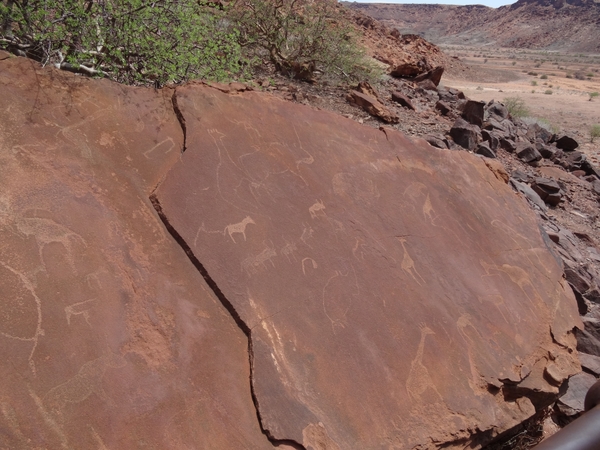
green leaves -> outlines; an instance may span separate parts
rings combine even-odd
[[[239,42],[249,53],[267,57],[279,71],[297,78],[311,80],[317,70],[322,72],[325,77],[333,80],[375,78],[378,74],[374,64],[369,64],[360,48],[356,42],[351,29],[341,15],[335,1],[327,0],[314,1],[310,0],[238,0],[232,10],[231,14],[240,32]]]
[[[106,76],[119,82],[130,84],[162,85],[181,82],[193,78],[222,81],[246,77],[252,61],[267,57],[280,72],[311,81],[317,72],[331,81],[368,79],[373,82],[381,73],[374,63],[368,62],[334,0],[240,0],[230,9],[203,0],[0,0],[0,47],[64,69],[95,76]]]
[[[194,77],[219,81],[243,76],[245,67],[236,31],[227,25],[224,11],[189,0],[2,0],[0,4],[0,19],[9,25],[2,28],[0,45],[11,50],[22,47],[27,55],[45,64],[50,63],[71,70],[108,76],[117,81],[129,84],[155,84],[178,83]]]

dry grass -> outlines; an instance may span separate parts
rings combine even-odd
[[[510,433],[505,438],[500,437],[498,442],[486,446],[481,450],[529,450],[541,442],[544,438],[543,431],[543,424],[546,419],[551,413],[551,408],[547,408],[533,416],[532,418],[518,426],[515,434]]]

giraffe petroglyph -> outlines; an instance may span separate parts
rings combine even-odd
[[[397,239],[399,240],[403,248],[404,254],[401,264],[401,268],[407,273],[420,285],[425,281],[418,272],[415,266],[414,261],[410,256],[406,248],[405,243],[407,242],[406,239],[398,237]],[[419,278],[418,280],[416,276],[420,277]]]
[[[428,327],[423,322],[419,325],[421,336],[417,351],[416,356],[411,363],[411,368],[406,383],[406,388],[410,398],[416,401],[421,402],[421,395],[425,393],[428,389],[432,389],[436,393],[438,397],[442,398],[434,384],[429,374],[428,369],[424,366],[422,361],[423,359],[425,340],[428,335],[435,335],[435,332]]]

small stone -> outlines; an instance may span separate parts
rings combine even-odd
[[[480,133],[480,129],[475,125],[470,124],[459,116],[450,131],[450,135],[455,142],[464,148],[469,150],[473,150],[477,149],[478,137]]]
[[[541,155],[530,143],[526,142],[517,144],[516,153],[520,159],[527,163],[535,162],[542,159]]]
[[[574,151],[579,145],[578,143],[572,136],[568,135],[564,135],[560,137],[555,141],[557,147],[565,151]]]
[[[451,107],[448,104],[441,100],[436,103],[435,108],[437,110],[443,115],[449,115],[447,114],[451,111]]]
[[[410,99],[404,94],[398,91],[394,91],[391,95],[393,101],[398,102],[401,106],[405,107],[414,111],[416,109],[415,108]]]
[[[480,143],[477,148],[476,153],[489,158],[496,158],[496,153],[485,143]]]
[[[468,100],[464,106],[461,115],[466,121],[479,127],[483,126],[484,110],[485,103],[480,101]]]

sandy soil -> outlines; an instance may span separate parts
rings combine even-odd
[[[471,99],[488,101],[493,99],[500,100],[509,97],[519,97],[523,99],[532,116],[547,121],[555,130],[575,132],[583,150],[596,164],[600,163],[600,137],[590,144],[590,129],[593,124],[600,124],[600,96],[590,99],[590,92],[600,92],[600,58],[593,55],[566,55],[530,52],[505,49],[469,49],[456,47],[443,48],[445,52],[458,57],[470,66],[467,72],[445,74],[442,81],[444,85],[461,89]],[[585,78],[581,80],[576,78],[577,72]]]

